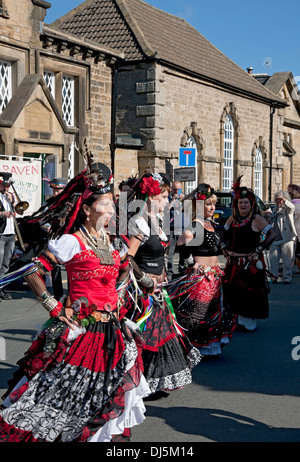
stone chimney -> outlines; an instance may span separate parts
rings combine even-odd
[[[252,75],[253,71],[253,67],[248,67],[247,70],[248,74]]]
[[[47,2],[49,1],[41,0],[32,0],[33,6],[33,19],[39,22],[39,21],[43,22],[45,19],[47,9],[51,8],[51,3]]]

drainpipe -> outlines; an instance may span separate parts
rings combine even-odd
[[[269,201],[272,201],[272,182],[273,154],[273,118],[276,108],[275,104],[271,106],[270,117],[270,129],[269,144],[270,160],[270,164],[269,183]]]
[[[111,156],[111,169],[113,177],[115,176],[115,149],[116,121],[116,95],[117,97],[116,91],[117,75],[118,71],[117,67],[117,63],[116,62],[112,70],[112,98],[111,119],[111,140],[110,144]]]

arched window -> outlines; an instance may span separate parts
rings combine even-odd
[[[191,192],[196,188],[198,183],[197,180],[198,175],[197,168],[197,159],[198,155],[197,148],[197,144],[195,138],[192,136],[191,136],[187,139],[187,143],[186,146],[190,148],[195,148],[196,152],[195,161],[195,181],[192,181],[186,182],[185,190],[185,194],[189,194]]]
[[[254,171],[254,190],[255,194],[262,198],[263,189],[262,185],[263,173],[263,168],[262,153],[259,147],[256,150],[255,160]]]
[[[227,115],[225,120],[224,127],[224,157],[223,180],[223,191],[230,191],[232,186],[233,178],[233,161],[234,139],[234,131],[233,122],[231,116]]]

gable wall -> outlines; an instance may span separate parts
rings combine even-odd
[[[39,32],[39,21],[43,21],[45,13],[44,9],[33,5],[32,0],[4,0],[3,3],[9,17],[2,16],[0,24],[0,34],[15,42],[25,43],[29,43],[37,39]]]
[[[236,175],[244,174],[243,183],[250,187],[254,187],[254,157],[255,147],[261,147],[264,153],[264,200],[268,199],[270,157],[269,152],[270,109],[268,105],[245,98],[218,88],[158,65],[149,64],[147,68],[139,66],[126,69],[127,73],[120,73],[118,79],[118,104],[117,133],[128,133],[140,135],[145,146],[138,154],[140,171],[144,172],[147,168],[153,171],[169,171],[172,177],[173,168],[178,168],[178,155],[185,130],[190,132],[193,125],[201,143],[198,150],[203,159],[199,164],[199,181],[206,181],[217,189],[222,189],[223,146],[222,148],[222,121],[226,113],[232,113],[237,123],[235,170]],[[283,171],[290,172],[290,161],[282,156],[283,129],[281,112],[276,110],[274,118],[272,192],[282,187]],[[129,72],[131,77],[126,76]]]
[[[292,159],[292,167],[291,182],[295,184],[300,184],[300,117],[299,113],[296,108],[296,104],[300,105],[299,104],[299,97],[296,93],[294,89],[292,90],[286,83],[282,90],[282,94],[284,95],[288,105],[283,112],[283,135],[289,138],[290,143],[296,152]],[[294,122],[294,125],[286,124],[284,119],[287,119]],[[288,184],[287,182],[286,188]]]

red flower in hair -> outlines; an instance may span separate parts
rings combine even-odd
[[[146,176],[142,181],[141,188],[141,192],[148,195],[149,196],[153,195],[154,196],[159,195],[161,192],[160,188],[159,183],[158,181],[153,179],[153,177],[146,178]]]
[[[199,200],[205,200],[206,199],[206,195],[202,193],[197,193],[196,199],[197,198]]]

